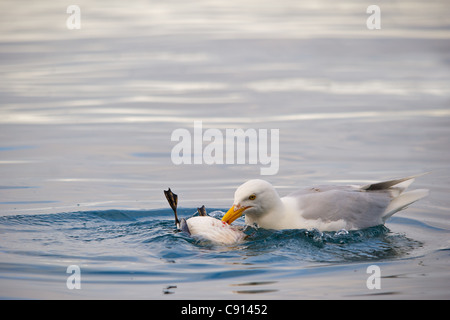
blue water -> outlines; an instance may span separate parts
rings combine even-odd
[[[67,6],[50,1],[24,5],[16,1],[6,0],[0,2],[1,21],[0,32],[0,297],[6,299],[64,298],[220,299],[433,298],[450,298],[450,198],[450,63],[450,35],[446,12],[448,5],[444,0],[381,3],[381,31],[366,28],[368,2],[358,0],[332,1],[192,1],[139,1],[127,2],[81,1],[81,30],[67,30]],[[302,187],[332,184],[337,185],[362,184],[422,173],[431,173],[417,179],[411,187],[429,189],[431,195],[392,217],[386,225],[359,231],[321,232],[314,230],[292,230],[276,231],[246,228],[247,240],[234,246],[217,245],[176,232],[172,213],[162,192],[169,187],[178,194],[181,216],[190,217],[201,204],[218,219],[231,207],[235,188],[250,178],[267,178],[282,196]],[[261,164],[175,165],[171,158],[173,130],[183,128],[192,131],[195,121],[201,121],[205,129],[279,129],[279,172],[270,176],[260,176]],[[381,272],[381,289],[369,289],[367,267],[377,265]],[[68,289],[68,266],[79,265],[81,289]],[[235,222],[244,227],[243,219]]]
[[[81,258],[85,255],[91,252],[98,258],[101,251],[111,246],[112,251],[107,250],[107,256],[119,260],[137,260],[147,257],[158,258],[165,262],[181,262],[195,259],[200,263],[212,259],[223,259],[220,253],[221,249],[227,248],[229,256],[241,261],[244,255],[247,262],[262,262],[271,264],[321,262],[353,262],[404,257],[415,248],[421,246],[421,242],[406,238],[406,235],[391,233],[387,227],[381,226],[355,231],[321,232],[315,229],[289,230],[274,231],[250,227],[243,228],[247,236],[244,242],[231,246],[220,245],[204,239],[193,237],[175,230],[172,213],[167,210],[135,211],[117,210],[104,210],[44,215],[7,216],[0,219],[3,233],[11,233],[21,235],[20,242],[30,242],[30,246],[35,248],[32,254],[29,249],[14,251],[15,254],[46,255],[46,247],[51,246],[54,257]],[[133,258],[121,255],[116,245],[122,245],[124,250],[141,250],[141,254]],[[198,254],[205,248],[211,248],[211,256],[205,257]],[[215,211],[214,215],[219,219],[223,212]],[[68,246],[70,246],[72,255],[66,255]],[[181,211],[195,211],[187,209]],[[219,253],[213,249],[219,249]]]
[[[410,238],[404,234],[392,232],[388,227],[379,226],[357,231],[321,232],[317,230],[288,230],[276,231],[245,227],[246,240],[233,246],[218,245],[203,239],[193,238],[175,229],[171,209],[156,210],[105,210],[49,214],[4,216],[0,218],[0,230],[3,239],[1,249],[3,258],[0,266],[2,283],[15,283],[19,288],[1,288],[5,294],[8,289],[14,292],[29,282],[37,282],[44,298],[55,298],[64,290],[67,266],[75,264],[81,268],[81,297],[95,298],[98,293],[100,297],[119,298],[161,298],[166,295],[175,294],[181,287],[188,291],[192,285],[203,284],[203,292],[196,292],[195,298],[210,294],[210,298],[221,298],[231,293],[244,295],[265,294],[265,298],[288,297],[282,294],[284,281],[297,281],[302,289],[301,278],[311,273],[318,278],[325,269],[338,270],[345,265],[361,273],[369,264],[408,260],[424,247],[422,242]],[[228,292],[208,293],[216,285],[224,280],[228,285]],[[30,297],[28,289],[19,295],[7,295],[3,298],[19,298]],[[195,213],[195,209],[184,208],[179,214],[187,217]],[[61,297],[77,298],[78,294],[67,289]],[[131,288],[147,286],[149,290],[143,297],[140,290],[133,292]],[[224,214],[223,210],[213,210],[210,214],[218,219]],[[119,291],[95,291],[110,286]],[[301,294],[290,298],[303,298],[309,295]],[[422,228],[419,223],[408,220],[412,224]],[[237,221],[242,227],[244,221]]]

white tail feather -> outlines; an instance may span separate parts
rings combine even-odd
[[[401,194],[393,199],[388,206],[385,211],[382,217],[383,221],[385,221],[389,218],[395,213],[406,208],[409,205],[427,196],[429,192],[427,189],[418,189],[410,191]]]

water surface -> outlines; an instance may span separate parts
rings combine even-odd
[[[47,1],[24,5],[11,1],[1,1],[0,38],[0,298],[93,298],[206,299],[397,298],[449,298],[449,247],[450,115],[449,18],[447,1],[417,1],[381,3],[382,30],[367,30],[366,23],[368,2],[354,1],[273,2],[267,1],[196,1],[188,3],[176,0],[119,2],[81,1],[81,30],[67,30],[65,5]],[[221,246],[188,237],[174,230],[173,218],[162,191],[170,186],[179,196],[182,216],[189,217],[202,205],[219,218],[232,204],[234,189],[249,178],[266,178],[284,195],[298,187],[326,184],[362,184],[421,173],[432,172],[414,182],[414,187],[430,189],[430,196],[393,217],[385,226],[347,233],[321,233],[315,230],[274,231],[247,229],[248,239],[237,246]],[[280,129],[280,165],[277,175],[260,177],[260,164],[198,165],[173,165],[170,156],[174,143],[170,137],[175,128],[193,129],[194,121],[202,121],[204,128]],[[79,265],[82,273],[81,290],[69,290],[66,285],[68,265]],[[368,290],[366,267],[375,264],[381,268],[381,290]]]

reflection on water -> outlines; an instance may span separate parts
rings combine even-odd
[[[262,92],[275,92],[294,91],[292,92],[304,91],[321,92],[329,94],[369,94],[406,95],[425,94],[445,96],[449,95],[447,88],[448,82],[444,81],[430,82],[422,83],[394,81],[390,80],[384,81],[380,80],[349,82],[342,81],[336,82],[323,79],[303,79],[291,78],[289,79],[284,79],[268,80],[259,82],[249,83],[248,87],[254,90]]]
[[[221,39],[254,38],[287,38],[354,37],[366,35],[367,7],[373,3],[369,1],[348,0],[337,3],[331,0],[307,1],[283,0],[280,4],[267,0],[255,0],[219,2],[215,1],[195,1],[188,3],[178,0],[158,2],[143,0],[135,1],[125,4],[119,1],[109,2],[79,0],[77,4],[81,9],[81,32],[84,37],[95,38],[100,36],[112,38],[127,35],[174,36],[185,36],[212,37]],[[448,7],[445,0],[432,0],[425,4],[421,1],[413,0],[406,3],[401,1],[392,1],[381,4],[382,29],[370,36],[395,37],[448,38],[448,31],[445,27],[448,18],[444,13]],[[47,35],[51,40],[69,36],[65,32],[67,15],[65,15],[66,6],[49,1],[18,6],[13,0],[2,1],[1,12],[9,12],[2,21],[2,37],[7,41],[15,40],[28,41]]]

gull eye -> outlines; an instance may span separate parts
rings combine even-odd
[[[255,200],[256,199],[256,195],[255,194],[251,194],[253,195],[250,195],[248,199],[251,200]]]

